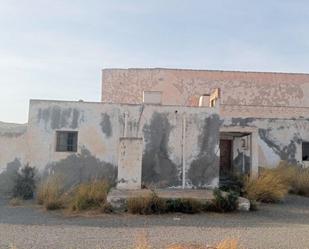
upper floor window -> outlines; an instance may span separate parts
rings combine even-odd
[[[302,160],[305,161],[309,161],[309,142],[302,142]]]
[[[78,136],[78,132],[74,131],[57,131],[56,136],[57,136],[56,141],[56,151],[59,152],[77,152],[77,146]]]

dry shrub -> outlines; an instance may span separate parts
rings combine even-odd
[[[21,206],[23,202],[23,200],[19,198],[13,198],[9,201],[9,205],[12,206],[16,207],[17,206]]]
[[[266,169],[268,170],[263,170],[257,178],[250,178],[245,181],[245,195],[249,200],[253,200],[270,203],[277,202],[281,201],[287,193],[289,189],[289,185],[283,180],[281,176],[276,173],[276,170]]]
[[[143,232],[137,236],[135,245],[134,249],[150,249],[152,248],[150,244],[149,245],[149,241],[147,233]]]
[[[298,166],[290,164],[284,161],[283,161],[279,163],[279,164],[276,169],[266,170],[272,172],[273,174],[278,175],[284,184],[287,185],[290,192],[296,194],[300,195],[309,196],[309,169],[307,168],[302,168]]]
[[[169,249],[238,249],[239,247],[239,245],[238,240],[232,239],[228,240],[225,240],[221,242],[217,245],[215,246],[195,245],[196,244],[191,245],[177,244],[164,247],[164,248]],[[150,249],[152,248],[149,242],[148,236],[147,236],[143,233],[138,237],[136,247],[135,245],[134,249]]]
[[[37,190],[37,200],[38,204],[42,205],[48,210],[54,210],[59,209],[64,207],[64,200],[62,196],[63,192],[62,184],[63,180],[64,179],[60,176],[55,175],[51,175],[44,181],[40,184]]]
[[[107,207],[106,205],[107,195],[109,191],[110,187],[110,186],[107,181],[103,180],[97,180],[87,183],[83,183],[78,186],[73,190],[72,195],[70,202],[70,209],[73,211],[81,211],[85,210],[101,208],[103,210]]]
[[[136,214],[144,214],[142,215],[155,214],[162,213],[166,212],[166,203],[163,199],[158,197],[155,193],[153,193],[148,196],[142,197],[133,197],[128,199],[127,204],[127,208],[129,213]]]
[[[225,240],[219,243],[215,248],[218,249],[235,249],[239,248],[239,245],[238,240],[232,239],[228,240]]]

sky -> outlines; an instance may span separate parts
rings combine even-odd
[[[226,70],[297,72],[309,73],[309,0],[260,0],[256,1],[240,0],[80,0],[0,0],[0,121],[9,122],[26,123],[30,99],[43,99],[100,101],[101,81],[101,69],[108,68],[157,67]]]

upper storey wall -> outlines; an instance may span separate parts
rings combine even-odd
[[[210,93],[214,88],[221,88],[221,105],[245,106],[298,107],[309,107],[309,74],[270,73],[248,72],[211,71],[201,70],[154,69],[153,69],[103,69],[102,86],[102,101],[116,103],[141,103],[143,91],[163,91],[162,103],[168,105],[195,105],[199,96],[206,93]]]

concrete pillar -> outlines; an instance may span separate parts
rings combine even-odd
[[[143,138],[120,138],[119,144],[118,161],[118,178],[117,189],[141,189],[142,166]]]

